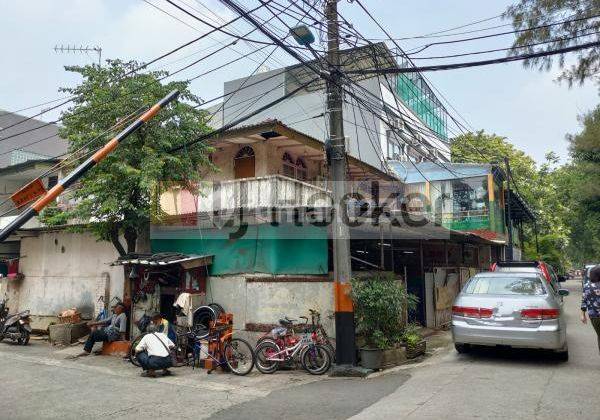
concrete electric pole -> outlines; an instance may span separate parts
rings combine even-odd
[[[337,8],[337,0],[326,0],[325,7],[328,41],[327,61],[329,76],[326,80],[327,110],[329,125],[329,131],[326,146],[333,199],[332,231],[334,278],[336,345],[336,359],[338,365],[354,365],[356,361],[354,316],[352,303],[349,297],[351,273],[350,248],[350,235],[349,228],[342,218],[346,207],[347,180],[345,140],[343,122],[343,94],[339,52],[339,28]]]
[[[285,51],[326,82],[327,108],[329,131],[325,146],[329,170],[333,198],[332,231],[334,278],[335,321],[336,333],[336,362],[339,368],[355,365],[356,360],[354,314],[350,293],[351,265],[350,260],[350,238],[349,227],[344,221],[347,188],[345,139],[343,128],[343,93],[339,51],[339,28],[337,8],[338,0],[325,0],[325,12],[327,23],[328,39],[327,66],[326,70],[319,67],[320,60],[308,62],[292,48],[284,43],[279,37],[269,31],[247,11],[233,0],[219,0],[241,16]],[[289,31],[296,41],[310,49],[310,44],[314,41],[314,37],[306,25],[301,25]]]

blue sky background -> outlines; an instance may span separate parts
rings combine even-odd
[[[140,0],[77,0],[37,1],[3,2],[0,17],[0,33],[3,61],[0,80],[0,108],[14,110],[60,97],[58,87],[77,84],[77,78],[65,72],[63,65],[94,63],[96,56],[77,54],[57,54],[52,49],[56,44],[101,45],[104,58],[126,58],[148,60],[196,36],[207,29],[161,0],[149,0],[198,29],[193,29],[169,17]],[[557,68],[545,73],[523,68],[521,62],[501,65],[426,74],[473,127],[508,137],[511,142],[540,162],[550,149],[566,159],[568,147],[564,135],[580,130],[578,115],[591,109],[598,103],[598,90],[594,84],[571,88],[554,81],[559,72]],[[422,0],[418,1],[362,0],[392,35],[399,37],[414,36],[445,29],[500,14],[512,2],[503,0]],[[223,81],[244,76],[253,70],[264,56],[256,54],[253,61],[245,59],[192,83],[193,91],[205,99],[222,94]],[[174,70],[221,46],[216,41],[226,41],[226,36],[216,36],[159,62],[167,69]],[[453,46],[431,48],[420,55],[441,55],[509,46],[512,41],[511,35]],[[380,38],[384,36],[355,4],[341,1],[339,10],[367,37]],[[190,77],[240,56],[232,51],[226,51],[177,76]],[[233,15],[214,0],[201,0],[203,4],[227,20]],[[294,62],[283,53],[278,52],[268,64],[271,69]],[[206,14],[210,13],[196,0],[180,0]],[[423,40],[404,40],[400,44],[407,49],[423,44]],[[250,46],[239,42],[235,47],[242,55],[250,51]],[[508,23],[497,19],[478,26],[483,27]],[[496,55],[465,57],[464,61],[489,58]],[[58,114],[54,112],[43,115],[46,120],[55,119]],[[248,25],[236,24],[238,31],[249,31]],[[30,115],[40,111],[36,108],[22,113]],[[509,30],[508,26],[490,32]]]

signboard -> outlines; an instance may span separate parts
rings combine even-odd
[[[44,185],[42,181],[38,178],[28,184],[10,196],[17,209],[46,194],[46,190]]]

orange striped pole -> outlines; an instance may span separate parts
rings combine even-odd
[[[177,98],[179,93],[176,89],[168,94],[132,123],[118,134],[84,162],[36,201],[9,224],[5,228],[0,231],[0,243],[7,238],[17,229],[24,225],[27,221],[39,214],[42,209],[52,202],[66,189],[77,181],[90,169],[100,162],[109,154],[127,137],[136,131],[143,125],[157,114],[160,109]]]

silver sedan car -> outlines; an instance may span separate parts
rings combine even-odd
[[[460,353],[467,352],[472,345],[497,346],[509,346],[519,348],[553,349],[561,360],[568,360],[568,348],[566,334],[566,324],[563,313],[560,297],[568,295],[569,291],[562,289],[556,291],[546,282],[543,276],[537,273],[515,272],[485,272],[476,275],[470,279],[456,299],[452,311],[452,332],[456,350]]]

